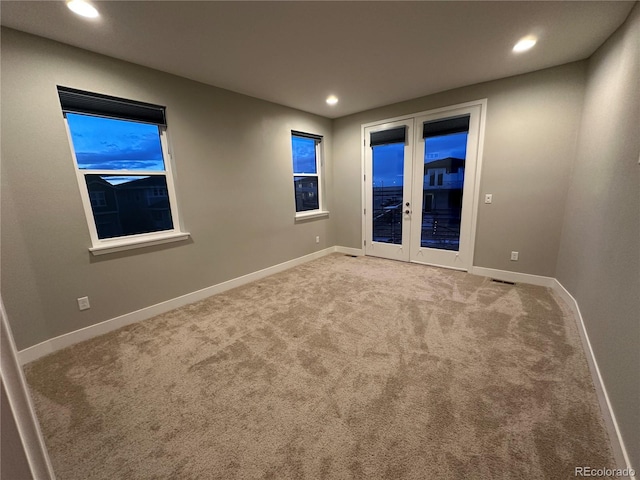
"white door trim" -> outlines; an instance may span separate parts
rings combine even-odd
[[[480,201],[480,188],[483,159],[484,141],[486,121],[487,98],[476,100],[429,110],[361,124],[361,178],[362,182],[361,199],[361,245],[365,248],[367,230],[365,210],[366,206],[366,155],[368,146],[366,140],[365,129],[372,127],[403,121],[414,122],[417,117],[444,114],[448,112],[477,106],[480,108],[475,173],[475,178],[473,182],[473,189],[471,213],[470,241],[468,266],[462,270],[471,270],[474,264],[478,212]]]
[[[1,349],[0,376],[6,392],[8,403],[4,408],[8,408],[13,416],[29,468],[33,478],[39,480],[54,480],[55,476],[52,464],[50,460],[35,410],[21,366],[17,350],[2,299],[0,298],[0,337]]]
[[[480,203],[481,193],[480,189],[482,172],[486,121],[487,105],[487,99],[485,98],[473,102],[469,102],[470,105],[480,105],[480,111],[477,152],[475,177],[471,224],[471,244],[469,254],[469,269],[473,268],[474,264],[474,259],[476,240],[477,220],[479,207]]]
[[[372,187],[373,173],[373,148],[369,147],[364,149],[365,159],[365,172],[364,179],[369,178],[364,184],[365,201],[364,208],[370,210],[368,215],[364,214],[365,224],[365,239],[364,252],[369,255],[404,261],[410,261],[411,225],[411,217],[403,213],[401,225],[402,231],[402,244],[397,244],[374,242],[372,238],[368,238],[367,232],[372,232],[373,223],[373,191]],[[386,122],[370,126],[365,128],[365,148],[367,137],[372,133],[400,127],[406,127],[403,161],[403,190],[401,211],[405,210],[404,203],[412,201],[412,163],[406,160],[413,157],[414,123],[413,119],[391,122]]]

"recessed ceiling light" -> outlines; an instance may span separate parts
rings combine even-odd
[[[67,3],[68,8],[78,15],[89,18],[95,18],[99,16],[99,14],[95,7],[83,0],[69,0]]]
[[[338,103],[338,99],[335,95],[331,95],[326,99],[326,103],[330,105],[334,105]]]
[[[534,36],[528,36],[519,40],[513,48],[513,52],[523,52],[528,50],[532,48],[536,44],[537,40]]]

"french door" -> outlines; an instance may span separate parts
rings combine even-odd
[[[365,253],[369,255],[465,270],[470,269],[473,250],[473,219],[478,199],[477,176],[482,110],[485,106],[484,102],[469,104],[425,113],[394,121],[367,125],[364,129],[365,203],[364,214],[365,236]]]

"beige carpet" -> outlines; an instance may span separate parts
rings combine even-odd
[[[422,479],[574,479],[574,466],[614,467],[609,446],[575,323],[544,287],[502,285],[465,273],[373,258],[332,255],[72,347],[28,365],[26,371],[58,479]]]

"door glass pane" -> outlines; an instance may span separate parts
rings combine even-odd
[[[373,192],[372,207],[373,228],[372,237],[373,241],[396,244],[402,244],[402,214],[404,171],[404,143],[395,143],[386,145],[372,146],[372,188]]]
[[[165,175],[141,176],[98,175],[88,174],[85,179],[87,185],[98,236],[101,239],[169,230],[173,229],[173,223],[168,194],[166,179]]]
[[[422,223],[421,234],[421,247],[458,251],[459,247],[460,231],[467,139],[468,132],[462,132],[425,138]]]

